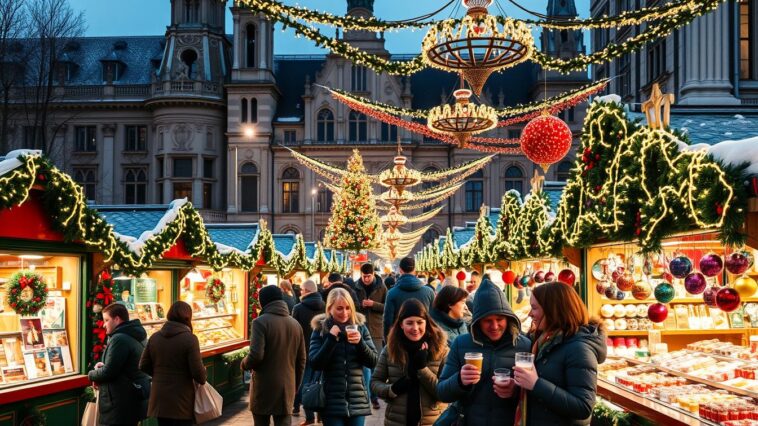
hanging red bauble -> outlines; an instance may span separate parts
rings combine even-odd
[[[558,281],[568,285],[573,286],[575,283],[576,278],[574,272],[569,269],[565,269],[561,271],[560,271],[558,275]]]
[[[649,306],[648,311],[648,317],[652,322],[659,323],[663,322],[666,318],[668,314],[668,309],[665,304],[659,303],[654,303]]]
[[[571,130],[567,124],[555,116],[547,115],[543,115],[530,121],[524,128],[520,137],[521,149],[528,159],[538,164],[545,170],[552,164],[557,162],[564,158],[570,149],[573,137]]]
[[[460,281],[461,281],[465,280],[466,276],[466,273],[463,271],[459,271],[456,275],[457,280]]]
[[[716,303],[718,308],[725,312],[731,312],[737,309],[740,305],[741,300],[739,293],[734,289],[729,287],[725,287],[720,289],[716,295]]]
[[[544,278],[544,282],[548,283],[556,281],[555,280],[555,273],[551,271],[549,271],[545,274]]]
[[[511,270],[507,270],[502,274],[502,278],[503,282],[507,285],[512,285],[514,282],[516,278],[516,274]]]

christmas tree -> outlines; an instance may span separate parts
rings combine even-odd
[[[332,207],[331,216],[326,231],[324,242],[325,246],[336,249],[357,251],[377,247],[379,234],[381,230],[377,213],[370,179],[367,175],[358,149],[354,151],[347,164],[348,173],[342,177],[339,193],[335,194],[335,201]]]
[[[464,252],[465,262],[466,266],[477,264],[484,264],[492,261],[494,257],[492,251],[492,233],[493,229],[488,216],[488,210],[486,206],[482,205],[480,209],[480,216],[476,224],[473,240],[469,245]]]
[[[447,228],[442,255],[440,262],[440,266],[445,269],[456,269],[459,265],[459,253],[456,252],[454,246],[455,244],[453,238],[451,229]]]
[[[512,239],[512,252],[513,258],[535,258],[543,255],[539,242],[543,234],[543,229],[550,225],[549,218],[549,214],[551,210],[549,200],[542,190],[542,185],[544,178],[535,171],[535,175],[532,181],[532,190],[527,196],[518,218]]]
[[[519,192],[514,190],[509,190],[503,195],[502,200],[499,219],[497,225],[495,242],[493,244],[494,250],[498,259],[511,259],[512,247],[511,238],[515,237],[515,229],[519,216],[521,212],[522,204]]]

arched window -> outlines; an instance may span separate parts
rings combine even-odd
[[[282,210],[283,213],[299,213],[299,184],[300,174],[298,170],[290,166],[289,168],[285,169],[282,175],[282,201],[283,199]]]
[[[241,165],[239,171],[241,194],[240,210],[243,212],[258,212],[258,185],[259,173],[255,164],[248,162]]]
[[[505,191],[511,190],[515,190],[519,192],[519,194],[523,195],[524,174],[521,168],[517,166],[510,166],[505,173]]]
[[[398,131],[396,126],[386,123],[382,122],[381,127],[381,141],[386,142],[396,142],[398,138]]]
[[[197,67],[195,66],[198,56],[195,50],[190,48],[185,50],[181,53],[181,59],[186,68],[186,77],[189,79],[194,79],[195,77]]]
[[[363,114],[355,111],[351,111],[349,117],[349,142],[363,142],[367,141],[367,117]]]
[[[465,212],[477,212],[483,203],[483,188],[484,176],[482,170],[479,170],[468,178],[465,185]]]
[[[242,123],[246,123],[248,120],[248,101],[246,98],[242,98],[241,103],[241,115],[240,119]]]
[[[568,161],[564,161],[559,164],[557,168],[556,179],[559,181],[567,181],[569,177],[572,166],[572,163]]]
[[[125,171],[124,179],[125,191],[125,204],[146,204],[146,199],[147,177],[145,170],[141,168],[130,168]]]
[[[334,115],[329,109],[325,108],[318,112],[317,119],[317,142],[327,142],[334,141]]]
[[[256,29],[255,25],[249,23],[246,27],[245,52],[246,56],[246,63],[247,67],[252,68],[256,67],[255,63]]]
[[[439,233],[436,229],[432,228],[430,228],[422,235],[423,245],[426,245],[433,242],[437,239],[439,238]]]
[[[85,196],[87,200],[95,200],[97,179],[96,178],[96,169],[90,168],[74,168],[74,179],[82,188]]]
[[[319,189],[316,209],[318,213],[330,212],[331,210],[333,199],[333,193],[323,186],[320,186]]]
[[[426,181],[422,183],[422,191],[427,190],[439,184],[436,182],[430,181]],[[422,171],[426,173],[438,171],[439,170],[435,167],[433,166],[429,166],[425,168]],[[423,207],[423,212],[427,212],[431,210],[436,206],[427,206]]]
[[[296,229],[298,228],[291,227],[287,227],[282,233],[286,235],[296,235],[300,232]]]
[[[257,99],[255,98],[251,98],[250,101],[250,122],[253,123],[257,123],[258,119],[257,108]]]

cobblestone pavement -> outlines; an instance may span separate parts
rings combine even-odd
[[[204,423],[204,426],[218,426],[222,425],[229,426],[253,426],[252,414],[248,409],[248,396],[246,392],[240,400],[224,407],[222,417],[212,422]],[[383,426],[384,422],[384,417],[385,403],[380,400],[381,408],[379,411],[375,411],[371,416],[366,419],[365,426]],[[292,426],[298,426],[301,422],[305,420],[304,414],[301,409],[301,416],[292,416]]]

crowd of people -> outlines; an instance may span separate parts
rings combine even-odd
[[[525,334],[504,293],[486,276],[473,275],[469,283],[417,276],[413,258],[401,259],[400,275],[381,277],[369,263],[361,265],[359,281],[332,274],[321,284],[308,279],[298,287],[283,279],[278,286],[265,286],[259,291],[260,315],[252,322],[250,352],[241,362],[241,369],[252,371],[249,407],[256,425],[291,425],[292,416],[304,416],[301,426],[320,422],[325,426],[363,426],[366,417],[386,403],[385,426],[452,425],[589,425],[595,400],[597,365],[605,360],[605,337],[599,321],[591,317],[574,288],[560,283],[545,283],[533,289],[530,299],[532,326]],[[109,341],[103,359],[89,375],[100,388],[101,424],[134,424],[145,415],[157,418],[160,425],[192,425],[193,382],[203,384],[206,378],[196,337],[192,333],[190,306],[177,301],[168,312],[166,325],[146,342],[138,320],[129,321],[126,309],[111,304],[103,312]],[[132,406],[109,403],[129,394]]]

